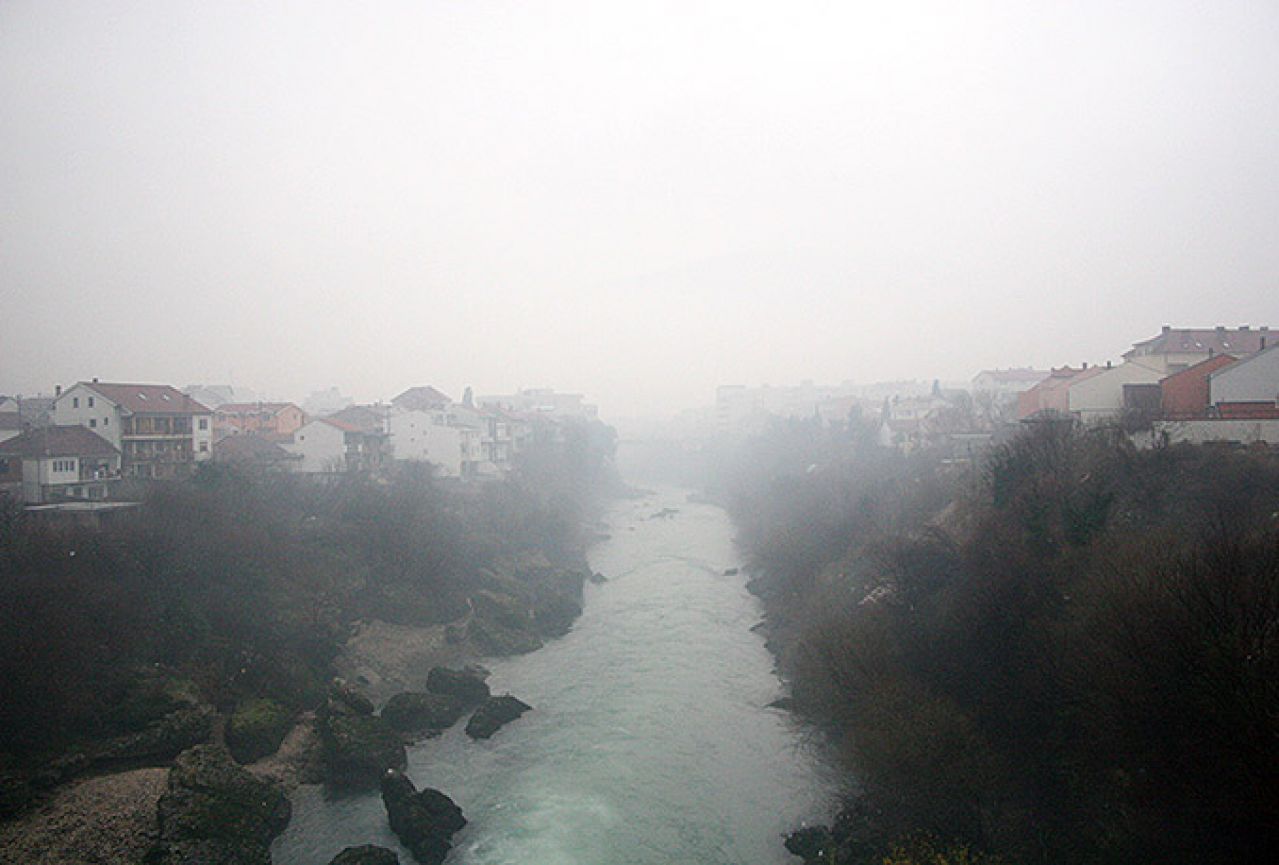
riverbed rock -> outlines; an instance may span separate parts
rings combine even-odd
[[[460,808],[445,794],[435,789],[425,788],[419,792],[408,778],[398,771],[385,773],[381,783],[382,796],[391,829],[421,865],[440,865],[452,848],[451,837],[468,823]]]
[[[487,621],[511,630],[527,630],[533,625],[533,611],[529,605],[514,595],[501,593],[485,589],[475,593],[471,598],[476,618]]]
[[[374,706],[371,700],[352,686],[340,679],[335,679],[330,685],[326,701],[320,712],[321,717],[344,716],[363,716],[372,715],[374,711]]]
[[[279,785],[257,778],[236,764],[224,746],[202,744],[179,755],[169,773],[167,789],[157,805],[158,838],[143,861],[148,865],[270,865],[269,845],[287,824],[291,814],[290,804]]]
[[[791,832],[785,837],[784,845],[788,852],[803,859],[805,863],[816,863],[824,861],[823,857],[831,853],[834,846],[834,839],[830,829],[825,826],[810,826]]]
[[[386,848],[374,845],[360,845],[362,846],[346,847],[328,865],[399,865],[398,855],[393,851]]]
[[[539,634],[549,637],[562,636],[570,630],[574,622],[582,613],[581,604],[571,595],[563,590],[546,586],[539,586],[534,592],[533,615],[533,627]],[[580,584],[577,589],[580,595]]]
[[[440,666],[430,668],[426,682],[426,690],[432,693],[456,697],[468,706],[480,704],[490,696],[490,690],[485,680],[486,673],[482,668],[470,667],[459,670]]]
[[[151,722],[141,730],[108,740],[94,751],[91,762],[98,765],[145,764],[168,760],[189,747],[208,741],[211,735],[216,716],[215,710],[206,703],[177,709]]]
[[[241,763],[251,763],[276,752],[282,742],[293,726],[293,713],[276,701],[266,698],[252,698],[239,703],[228,721],[225,734],[226,743],[233,757]]]
[[[449,728],[459,720],[467,708],[466,702],[454,695],[437,693],[403,692],[391,697],[381,710],[381,717],[394,729],[403,733],[422,733],[437,734]]]
[[[483,652],[490,655],[502,657],[530,653],[542,647],[543,643],[538,635],[529,631],[512,629],[482,618],[474,617],[468,625],[468,637]]]
[[[508,694],[500,696],[491,697],[478,708],[468,722],[465,731],[472,739],[488,739],[504,725],[518,718],[533,707]]]
[[[333,715],[321,720],[319,725],[322,757],[325,769],[325,780],[331,787],[356,790],[376,788],[384,772],[390,769],[403,769],[406,764],[406,751],[400,735],[381,717],[361,715]]]

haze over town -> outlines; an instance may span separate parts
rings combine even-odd
[[[361,402],[388,398],[409,384],[430,382],[453,396],[547,385],[588,394],[607,416],[666,413],[712,401],[715,385],[914,378],[965,381],[982,368],[1105,362],[1166,324],[1190,328],[1274,321],[1279,213],[1278,8],[1260,3],[1021,4],[599,3],[166,4],[9,2],[0,7],[0,278],[7,309],[0,358],[0,393],[37,393],[97,375],[108,381],[233,382],[288,400],[334,384]]]

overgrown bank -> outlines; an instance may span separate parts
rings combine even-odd
[[[1138,452],[1117,434],[1050,425],[1031,430],[995,451],[977,471],[883,453],[848,433],[800,423],[778,429],[747,446],[724,476],[727,493],[774,626],[774,642],[792,679],[798,707],[836,728],[859,793],[829,832],[809,832],[793,845],[812,861],[849,863],[964,861],[955,857],[989,855],[1011,863],[1245,862],[1259,860],[1279,839],[1279,466],[1272,455],[1187,447]]]
[[[299,714],[323,706],[339,650],[359,623],[372,621],[407,626],[467,621],[454,638],[494,652],[527,650],[572,622],[593,512],[614,489],[611,429],[584,423],[530,449],[513,478],[497,483],[447,486],[410,467],[380,481],[350,477],[320,485],[284,475],[253,476],[210,466],[188,484],[155,487],[134,519],[102,530],[48,526],[25,518],[16,506],[4,506],[0,531],[0,678],[7,684],[0,711],[0,801],[6,814],[18,813],[63,780],[127,766],[163,764],[189,745],[225,735],[233,754],[244,763],[273,751]],[[529,620],[527,626],[490,614],[519,608]]]

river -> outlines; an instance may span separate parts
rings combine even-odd
[[[744,576],[723,574],[738,564],[729,519],[717,506],[688,502],[685,491],[664,489],[645,498],[618,502],[605,517],[611,537],[590,550],[590,564],[609,581],[586,586],[584,612],[569,634],[533,654],[489,662],[493,693],[511,692],[536,708],[486,741],[471,741],[458,725],[443,735],[409,748],[408,776],[419,786],[436,787],[455,799],[471,822],[455,839],[449,865],[670,865],[795,865],[780,836],[803,821],[826,821],[833,809],[836,781],[810,734],[785,712],[766,707],[782,690],[761,637],[750,629],[761,619],[758,601],[745,590]],[[272,848],[276,865],[323,865],[345,846],[372,843],[396,849],[403,864],[415,861],[390,832],[378,793],[329,800],[315,787],[302,787],[294,797],[294,820]],[[678,512],[657,518],[665,507]]]

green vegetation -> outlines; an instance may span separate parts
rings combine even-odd
[[[331,665],[353,622],[368,617],[409,624],[445,623],[468,612],[468,597],[487,585],[499,563],[535,559],[546,569],[582,569],[583,523],[616,480],[611,473],[612,432],[600,423],[555,426],[526,453],[520,469],[507,481],[464,485],[439,483],[423,470],[404,468],[385,481],[352,477],[320,483],[287,475],[254,476],[206,464],[189,483],[153,486],[135,517],[102,530],[49,525],[24,517],[15,502],[0,501],[0,731],[0,781],[41,768],[57,754],[84,751],[172,716],[179,706],[207,726],[209,711],[234,712],[228,741],[241,759],[252,759],[277,746],[288,717],[321,704],[332,676]],[[194,742],[173,734],[145,757],[164,760]]]
[[[1270,454],[1187,447],[1138,452],[1119,433],[1043,425],[999,447],[978,470],[877,453],[852,435],[803,424],[779,428],[743,451],[727,490],[747,544],[799,707],[836,729],[861,794],[833,828],[822,862],[975,862],[978,849],[1019,863],[1221,863],[1259,860],[1279,839],[1279,463]]]

